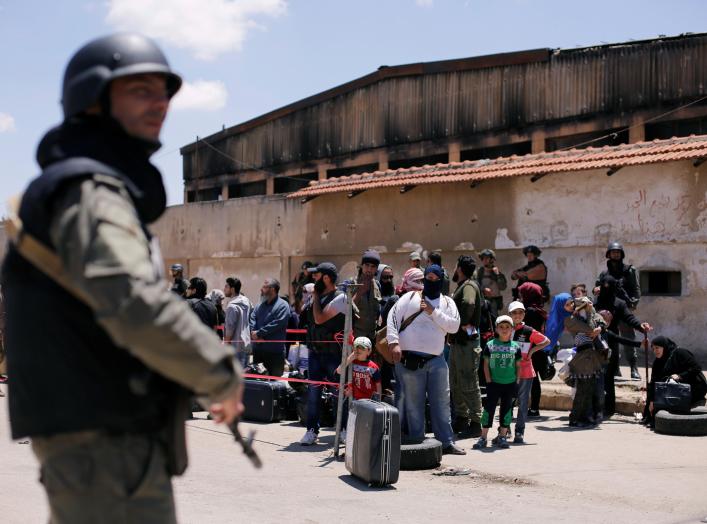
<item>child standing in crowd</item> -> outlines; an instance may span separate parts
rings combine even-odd
[[[541,351],[550,344],[550,340],[544,335],[533,328],[524,324],[525,308],[522,302],[514,301],[509,305],[508,310],[514,324],[513,340],[520,344],[522,357],[520,364],[517,398],[517,410],[514,443],[524,443],[524,432],[530,395],[533,379],[536,375],[533,367],[531,358],[534,353]]]
[[[486,396],[482,418],[482,437],[473,445],[473,449],[484,449],[487,445],[487,437],[489,429],[493,423],[496,405],[500,399],[499,425],[500,424],[497,446],[503,449],[508,448],[507,435],[512,418],[512,408],[520,370],[522,355],[520,345],[512,340],[513,332],[513,320],[507,314],[497,317],[496,324],[496,329],[498,336],[489,342],[483,352],[483,364],[486,381]]]
[[[355,400],[366,399],[371,399],[375,393],[381,395],[381,373],[378,365],[370,359],[372,348],[372,344],[369,338],[361,336],[355,339],[353,345],[353,350],[347,359],[346,366],[352,365],[352,383],[346,386],[345,396],[351,397]],[[342,374],[341,365],[337,369],[338,374]]]
[[[372,344],[369,338],[362,336],[356,338],[353,343],[353,352],[347,357],[346,366],[352,365],[352,382],[345,387],[344,395],[355,400],[370,399],[376,394],[380,397],[382,388],[381,383],[381,373],[378,365],[370,359],[372,348]],[[348,419],[348,400],[343,410],[341,439],[346,439],[346,430]],[[344,372],[339,365],[336,371],[337,375]]]

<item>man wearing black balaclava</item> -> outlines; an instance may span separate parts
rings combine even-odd
[[[38,459],[49,502],[51,522],[177,522],[170,475],[181,474],[187,466],[183,424],[189,410],[188,395],[178,394],[180,383],[209,398],[214,421],[232,423],[242,411],[242,375],[227,346],[223,346],[215,332],[202,324],[186,303],[169,290],[163,277],[163,263],[147,227],[165,211],[166,199],[161,174],[148,159],[160,147],[159,136],[171,99],[182,84],[155,43],[139,34],[122,33],[94,40],[80,49],[69,62],[64,75],[62,99],[64,122],[44,135],[36,156],[43,173],[29,184],[18,211],[24,234],[14,238],[3,265],[2,287],[6,301],[8,365],[11,374],[9,410],[13,439],[31,438],[33,452]],[[35,327],[37,301],[53,314],[44,317],[41,330]],[[59,376],[63,377],[61,387],[46,388]]]
[[[443,443],[443,452],[449,454],[466,454],[455,443],[451,423],[449,385],[449,370],[443,354],[446,334],[457,332],[460,323],[459,314],[453,299],[441,294],[444,273],[439,265],[431,265],[425,269],[424,287],[422,291],[411,291],[401,296],[389,313],[387,325],[387,339],[395,365],[395,375],[399,385],[398,397],[396,403],[403,419],[407,422],[407,436],[412,440],[423,440],[425,433],[425,403],[429,401],[431,420],[435,438]]]
[[[648,333],[652,329],[649,323],[641,323],[631,311],[625,301],[617,297],[617,282],[615,278],[609,275],[605,275],[600,282],[598,293],[594,306],[597,311],[605,310],[613,315],[608,330],[617,334],[619,322],[623,322],[632,328],[643,333]],[[604,405],[604,417],[611,417],[615,412],[615,392],[614,373],[619,364],[618,342],[610,337],[609,342],[611,353],[604,379],[605,400]]]

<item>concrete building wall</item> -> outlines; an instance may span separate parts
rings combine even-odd
[[[284,291],[304,260],[333,261],[345,277],[353,275],[362,250],[375,246],[399,278],[408,266],[408,252],[442,250],[444,264],[450,269],[458,256],[491,247],[497,251],[499,267],[507,274],[525,263],[520,248],[532,242],[542,248],[552,292],[566,291],[573,282],[586,282],[590,287],[605,263],[605,244],[614,239],[624,242],[628,261],[642,270],[681,271],[682,297],[643,296],[637,314],[657,327],[655,333],[667,335],[697,353],[707,365],[707,349],[702,336],[707,320],[707,178],[704,167],[684,161],[624,168],[609,178],[603,170],[546,176],[533,184],[528,177],[489,181],[473,189],[465,184],[423,185],[403,194],[396,189],[370,190],[350,199],[342,194],[319,197],[306,204],[280,197],[258,197],[171,207],[152,229],[159,236],[166,264],[183,262],[189,276],[203,276],[211,288],[222,288],[225,277],[235,275],[243,280],[245,294],[256,300],[264,277],[279,276]],[[5,231],[0,226],[0,256],[5,252]]]
[[[507,274],[525,263],[520,247],[532,243],[541,247],[548,269],[552,294],[567,290],[574,281],[586,282],[590,287],[605,264],[604,251],[610,239],[624,242],[628,262],[643,270],[680,270],[682,277],[682,297],[645,296],[640,302],[638,317],[655,325],[657,333],[666,334],[707,359],[701,335],[707,319],[707,276],[704,270],[707,259],[707,181],[702,167],[686,161],[660,164],[627,167],[608,177],[605,170],[549,175],[534,183],[527,177],[492,180],[473,188],[461,183],[419,186],[403,194],[396,188],[367,191],[350,199],[344,194],[323,195],[305,204],[279,197],[259,197],[172,207],[155,226],[167,263],[178,261],[187,264],[188,274],[206,277],[210,287],[222,287],[224,278],[235,273],[244,281],[244,292],[255,299],[264,277],[280,276],[284,290],[304,260],[333,261],[341,270],[342,278],[354,274],[361,252],[375,246],[399,278],[408,266],[408,252],[441,250],[446,267],[451,268],[459,255],[491,247],[497,251],[499,267]]]

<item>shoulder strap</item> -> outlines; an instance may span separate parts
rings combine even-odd
[[[410,325],[423,311],[424,310],[420,309],[418,311],[413,314],[409,317],[403,320],[401,324],[400,328],[397,333],[400,333]],[[422,296],[422,294],[420,291],[420,296]],[[411,298],[412,300],[412,295]]]
[[[58,255],[23,229],[23,225],[19,215],[19,209],[23,195],[16,195],[7,202],[8,216],[5,222],[5,228],[9,240],[20,255],[48,277],[54,281],[78,300],[90,306],[91,302],[87,294],[73,284],[66,275],[61,260]]]

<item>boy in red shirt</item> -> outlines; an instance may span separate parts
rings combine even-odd
[[[347,384],[344,394],[348,397],[353,397],[354,400],[367,399],[371,399],[376,392],[380,398],[382,388],[381,383],[381,375],[379,367],[376,363],[370,360],[370,356],[372,351],[372,344],[369,338],[361,336],[355,339],[353,343],[353,350],[347,359],[346,366],[352,365],[352,383]],[[348,417],[348,406],[345,406],[342,427],[346,428]],[[343,429],[341,436],[342,439],[346,440],[346,429]],[[338,375],[343,372],[340,365],[336,371]]]
[[[514,323],[514,331],[513,340],[520,344],[522,356],[517,395],[517,402],[518,406],[516,418],[515,435],[513,443],[520,444],[524,443],[524,432],[529,400],[533,379],[536,375],[533,367],[531,357],[533,353],[543,350],[550,342],[547,337],[533,328],[524,324],[525,308],[522,302],[516,301],[509,304],[508,311]]]
[[[370,360],[370,356],[372,351],[372,342],[366,337],[358,337],[354,340],[353,349],[347,360],[346,365],[352,365],[352,383],[347,385],[345,392],[345,396],[352,397],[356,400],[365,399],[371,399],[374,393],[381,394],[381,375],[379,367],[376,363]],[[340,365],[336,372],[341,374]]]

